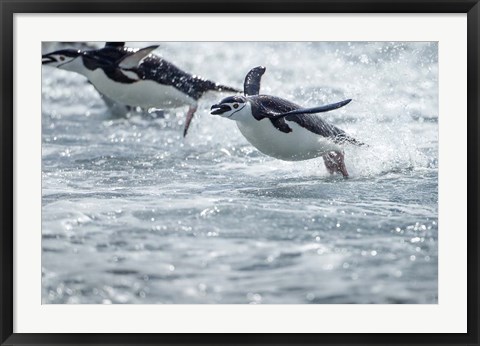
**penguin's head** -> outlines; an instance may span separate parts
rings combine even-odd
[[[82,50],[69,49],[60,50],[56,51],[46,54],[42,55],[42,65],[46,65],[63,69],[67,70],[71,70],[72,65],[76,65],[74,63],[77,59],[80,60],[80,58],[83,54]]]
[[[225,118],[233,120],[241,120],[241,118],[247,115],[249,109],[250,109],[249,104],[246,97],[236,95],[238,96],[231,96],[224,99],[218,104],[213,105],[211,108],[211,114],[215,115],[219,115]]]

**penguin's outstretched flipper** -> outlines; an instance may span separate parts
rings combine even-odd
[[[117,63],[118,67],[122,69],[130,69],[135,68],[140,65],[143,59],[144,59],[151,53],[159,47],[158,45],[155,45],[151,46],[140,49],[134,53],[129,55],[127,55],[118,60]]]
[[[312,114],[320,113],[322,112],[326,112],[340,108],[346,105],[352,101],[351,99],[348,99],[343,101],[335,103],[322,106],[315,107],[309,108],[303,108],[297,109],[287,112],[280,114],[274,115],[273,118],[281,118],[290,115]]]

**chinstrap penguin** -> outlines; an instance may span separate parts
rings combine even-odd
[[[209,80],[187,73],[166,60],[151,53],[159,47],[155,45],[140,49],[126,48],[124,42],[107,42],[104,48],[93,50],[64,49],[42,55],[42,64],[47,65],[74,72],[84,75],[100,93],[119,103],[135,107],[164,109],[181,107],[187,105],[189,106],[185,122],[184,135],[186,135],[192,119],[197,109],[198,101],[207,91],[230,92],[240,92],[235,88],[218,84]]]
[[[310,108],[305,108],[279,97],[259,94],[261,78],[265,72],[265,67],[259,66],[249,71],[244,82],[244,96],[229,96],[211,107],[211,114],[217,115],[236,121],[238,128],[246,139],[261,152],[267,155],[281,160],[292,161],[306,160],[322,156],[327,170],[331,173],[340,173],[345,177],[349,177],[345,164],[343,146],[349,144],[360,146],[364,144],[350,136],[340,129],[322,119],[317,113],[330,111],[347,105],[351,99],[332,104]]]

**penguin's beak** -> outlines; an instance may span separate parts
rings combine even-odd
[[[42,55],[42,65],[48,64],[56,62],[56,59],[52,56],[49,54],[44,54],[46,55]]]
[[[214,115],[220,115],[226,112],[231,110],[231,107],[227,105],[217,104],[216,104],[211,107],[211,114]]]

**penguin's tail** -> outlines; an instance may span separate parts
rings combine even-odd
[[[202,94],[208,91],[226,92],[230,92],[241,93],[242,91],[236,88],[231,87],[216,83],[212,81],[200,78],[196,78],[197,89],[201,91],[201,95]]]
[[[350,136],[344,133],[340,133],[342,134],[336,136],[335,139],[336,142],[340,144],[347,144],[345,143],[351,144],[357,146],[362,146],[369,147],[369,145]]]
[[[356,146],[364,146],[368,148],[369,146],[369,145],[354,138],[350,137],[350,138],[346,140],[351,144],[352,144]]]
[[[213,86],[214,87],[210,90],[221,92],[228,92],[243,93],[243,91],[239,90],[239,89],[215,83]]]

